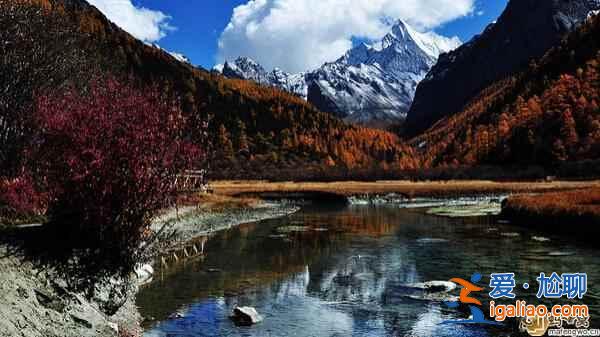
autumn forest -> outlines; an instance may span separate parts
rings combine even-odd
[[[153,84],[161,87],[165,94],[178,100],[187,119],[187,138],[209,150],[204,162],[213,178],[251,178],[315,180],[444,177],[511,176],[503,167],[522,167],[526,176],[541,177],[547,175],[596,175],[593,162],[598,156],[600,121],[598,110],[599,35],[600,25],[597,19],[592,20],[539,60],[533,60],[526,70],[486,88],[461,111],[439,122],[427,132],[412,139],[404,139],[402,132],[380,130],[350,125],[317,110],[303,100],[274,88],[261,86],[249,81],[229,79],[175,60],[162,50],[142,43],[110,23],[97,10],[83,3],[41,0],[19,2],[27,5],[15,6],[3,1],[3,10],[28,19],[32,24],[25,27],[10,26],[8,21],[2,22],[2,34],[16,45],[29,41],[31,53],[20,53],[9,44],[2,47],[9,57],[3,60],[2,75],[16,79],[11,99],[24,109],[30,109],[35,93],[68,86],[84,88],[91,72],[100,78],[110,73],[142,88]],[[25,136],[28,122],[16,118],[4,126],[3,163],[8,171],[19,171],[19,129]],[[21,61],[26,67],[14,68],[15,61]],[[27,115],[13,110],[14,115]],[[55,55],[47,59],[41,55]]]

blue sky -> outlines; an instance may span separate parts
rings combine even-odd
[[[470,16],[460,18],[445,24],[439,28],[433,29],[438,33],[447,36],[457,36],[464,42],[466,42],[476,35],[482,32],[485,27],[490,23],[496,20],[506,7],[508,0],[480,0],[476,2],[476,12],[480,12],[478,16],[477,14]]]
[[[348,36],[354,34],[376,38],[384,31],[373,19],[382,14],[399,13],[412,25],[422,30],[433,30],[439,34],[447,36],[457,36],[464,42],[480,32],[502,12],[508,0],[390,0],[386,8],[385,0],[317,0],[292,0],[285,6],[281,4],[289,0],[255,0],[263,3],[263,7],[247,5],[249,0],[89,0],[111,19],[138,38],[157,43],[167,50],[184,54],[195,64],[209,69],[213,67],[217,60],[228,59],[239,53],[253,57],[267,66],[287,66],[289,71],[302,70],[341,55],[353,40]],[[346,22],[347,13],[337,16],[327,13],[320,16],[311,10],[316,6],[322,6],[321,13],[328,10],[320,4],[330,2],[335,6],[346,1],[357,7],[348,10],[356,20]],[[289,9],[294,17],[286,17],[284,13],[277,16],[264,14],[281,6],[295,7]],[[251,40],[245,36],[249,26],[255,30],[256,40]],[[382,4],[378,12],[366,7],[375,2]],[[409,10],[401,7],[403,2],[413,3],[411,7],[422,7]],[[232,21],[235,28],[223,34],[224,29]],[[289,57],[286,53],[294,55],[296,59],[286,63]],[[231,18],[236,7],[240,7],[235,19]],[[314,7],[303,11],[303,4]],[[302,26],[306,31],[293,32]],[[219,38],[224,41],[219,49]],[[278,3],[271,6],[264,3]]]
[[[158,41],[163,48],[184,54],[195,64],[210,69],[215,63],[215,57],[217,53],[218,38],[230,20],[234,8],[248,0],[144,0],[135,2],[151,9],[157,9],[171,16],[171,23],[177,29]]]

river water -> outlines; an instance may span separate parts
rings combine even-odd
[[[504,326],[440,324],[447,320],[468,318],[467,310],[449,308],[443,303],[458,294],[458,290],[448,293],[432,293],[422,290],[419,282],[446,281],[456,277],[469,280],[472,274],[481,273],[484,277],[479,283],[485,291],[472,295],[483,302],[483,310],[488,318],[490,273],[515,272],[517,297],[535,305],[541,302],[536,298],[538,273],[588,273],[588,291],[582,303],[590,305],[592,327],[600,327],[600,250],[590,245],[584,245],[564,236],[536,232],[504,224],[491,216],[453,219],[429,215],[422,209],[405,209],[392,205],[362,206],[308,206],[288,217],[244,225],[213,235],[205,245],[205,257],[158,274],[153,282],[142,289],[138,297],[138,305],[145,320],[145,337],[248,336],[264,337],[273,336],[420,336],[493,336],[526,335],[518,332],[516,319],[508,319]],[[228,317],[235,306],[253,306],[265,319],[253,327],[236,327]],[[532,286],[525,291],[522,286],[526,282]],[[555,303],[568,303],[564,300]]]

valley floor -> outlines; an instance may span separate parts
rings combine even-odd
[[[395,194],[405,198],[456,198],[474,196],[509,195],[502,205],[502,217],[515,225],[536,228],[549,232],[562,233],[572,236],[576,233],[584,241],[600,234],[600,180],[588,181],[516,182],[473,181],[417,182],[406,181],[348,182],[332,182],[328,183],[312,182],[297,183],[293,182],[239,181],[219,181],[212,184],[215,193],[230,196],[246,196],[280,198],[295,195],[300,198],[319,197],[319,194],[328,194],[329,198],[338,197],[345,201],[350,197],[358,197]],[[578,226],[576,227],[564,227],[565,223]]]
[[[164,233],[168,240],[159,239],[156,245],[157,255],[163,250],[191,239],[243,223],[281,216],[294,212],[297,208],[282,203],[261,201],[255,197],[267,196],[284,198],[289,195],[319,193],[337,196],[344,200],[351,196],[398,194],[409,198],[424,197],[456,197],[474,195],[544,193],[535,197],[521,196],[510,197],[506,203],[515,219],[526,216],[542,218],[559,214],[579,223],[583,217],[592,214],[597,220],[600,213],[600,181],[518,182],[464,181],[432,182],[389,181],[369,182],[296,183],[292,182],[276,183],[261,181],[218,181],[211,184],[214,194],[201,196],[194,194],[183,196],[178,210],[168,210],[158,218],[152,230],[160,233],[164,221],[172,223]],[[24,336],[28,337],[47,336],[117,336],[117,327],[135,331],[139,317],[131,298],[116,316],[111,317],[100,311],[98,303],[68,289],[60,276],[52,272],[52,266],[43,266],[27,261],[10,244],[2,243],[0,249],[0,336]]]

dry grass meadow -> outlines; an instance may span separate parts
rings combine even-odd
[[[600,223],[600,188],[591,188],[573,191],[554,192],[537,195],[518,195],[509,198],[504,206],[505,212],[511,213],[520,216],[530,217],[563,219],[567,218],[571,220],[581,219],[585,219]]]
[[[462,181],[428,182],[394,181],[360,182],[333,182],[329,183],[311,182],[278,182],[256,181],[217,181],[210,184],[217,195],[233,196],[246,194],[273,193],[319,192],[332,193],[345,196],[372,194],[379,194],[396,193],[411,197],[449,197],[482,194],[495,194],[506,193],[511,194],[555,192],[594,188],[600,189],[600,181],[567,181],[545,182],[504,182],[482,181]]]

